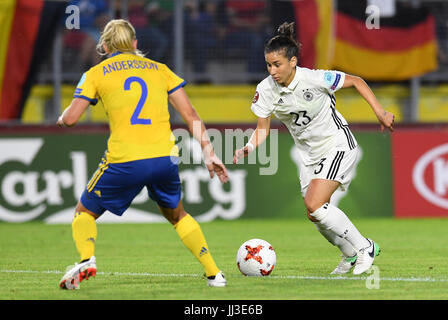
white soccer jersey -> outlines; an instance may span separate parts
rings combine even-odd
[[[262,118],[266,118],[274,114],[288,129],[291,134],[300,153],[300,157],[305,165],[316,164],[328,150],[336,148],[340,150],[351,150],[355,148],[357,143],[348,126],[347,122],[335,108],[336,101],[334,93],[342,87],[345,79],[345,73],[337,71],[318,70],[296,67],[295,77],[288,87],[280,86],[270,75],[258,84],[251,108],[255,115]]]

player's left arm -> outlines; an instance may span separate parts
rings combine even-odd
[[[346,74],[344,83],[342,88],[355,87],[362,97],[368,102],[379,121],[381,125],[381,131],[383,131],[385,127],[392,131],[393,131],[394,120],[394,116],[392,113],[385,110],[383,108],[366,82],[360,77]]]
[[[61,127],[65,126],[70,127],[74,126],[90,104],[90,101],[80,98],[74,98],[71,103],[69,107],[67,107],[57,121],[57,125]]]
[[[172,105],[179,113],[187,125],[190,131],[196,139],[200,142],[202,150],[209,148],[212,154],[214,154],[213,149],[204,125],[202,121],[190,101],[184,89],[180,88],[169,95],[169,101]]]
[[[210,177],[213,178],[215,172],[222,183],[227,182],[229,178],[226,167],[215,153],[204,124],[191,103],[184,89],[180,88],[169,94],[169,101],[180,114],[187,125],[192,135],[200,144],[203,152],[205,165],[209,171]]]

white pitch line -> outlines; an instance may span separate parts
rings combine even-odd
[[[267,278],[282,279],[314,280],[365,280],[369,277],[355,277],[333,276],[335,277],[327,276],[304,276],[290,275],[280,276],[272,275]],[[198,274],[190,274],[158,273],[133,273],[111,272],[97,272],[98,275],[119,276],[137,276],[160,277],[203,277]],[[379,280],[381,281],[404,282],[448,282],[448,279],[440,279],[425,277],[426,278],[412,277],[408,278],[400,277],[381,277],[380,275]],[[28,270],[0,270],[0,273],[21,273],[44,274],[62,274],[65,272],[53,270],[42,271]]]
[[[369,277],[352,277],[336,276],[332,277],[328,276],[327,277],[323,276],[297,276],[291,275],[293,276],[271,276],[272,278],[295,279],[318,280],[365,280]],[[404,282],[448,282],[448,279],[442,279],[428,278],[430,277],[424,278],[418,278],[410,277],[412,278],[394,277],[383,277],[379,276],[379,280],[383,281]]]

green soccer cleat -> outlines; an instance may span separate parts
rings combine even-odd
[[[357,258],[354,270],[353,269],[353,274],[358,275],[363,273],[369,270],[373,264],[375,257],[379,254],[381,250],[379,245],[372,240],[371,239],[367,239],[371,245],[358,251]]]
[[[357,255],[351,257],[347,257],[343,255],[342,254],[342,258],[338,265],[331,273],[332,274],[345,274],[351,271],[355,264],[357,259]]]
[[[342,254],[342,258],[340,262],[336,268],[330,273],[333,274],[344,274],[349,273],[356,264],[357,260],[357,255],[351,257],[347,257],[343,255]],[[374,242],[374,249],[375,257],[378,256],[381,250],[379,244]]]

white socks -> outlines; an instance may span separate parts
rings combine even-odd
[[[368,240],[364,237],[359,232],[342,210],[328,203],[325,204],[312,213],[309,214],[317,220],[316,226],[321,233],[326,238],[333,244],[339,247],[344,255],[349,257],[354,255],[349,248],[348,244],[350,244],[354,250],[358,251],[371,245]],[[343,243],[345,239],[348,243]]]
[[[344,256],[348,257],[352,257],[356,255],[357,254],[355,250],[351,244],[345,239],[340,237],[330,230],[327,230],[322,224],[318,222],[314,222],[314,224],[319,232],[333,245],[338,247]]]

